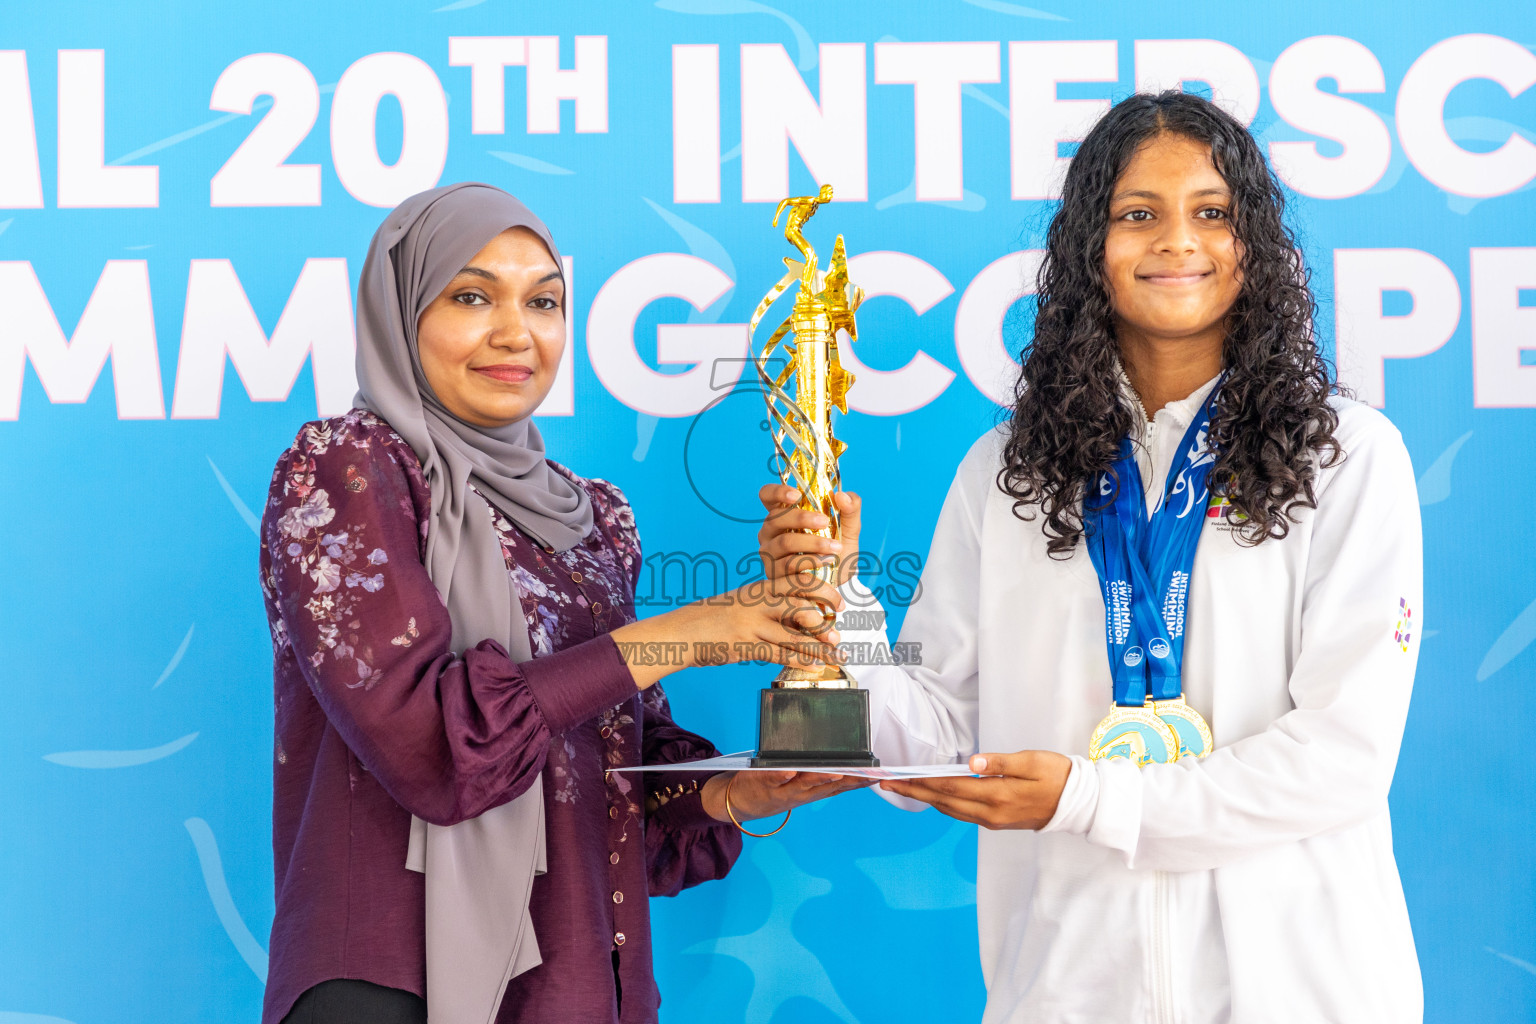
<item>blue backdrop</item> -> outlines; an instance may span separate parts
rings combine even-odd
[[[720,552],[733,584],[752,545],[752,495],[768,473],[755,396],[692,417],[738,369],[743,321],[779,271],[771,201],[831,179],[841,198],[810,225],[815,243],[845,232],[872,297],[861,315],[859,412],[843,421],[845,479],[866,497],[868,550],[922,555],[955,463],[998,413],[998,323],[1028,327],[1021,273],[1049,221],[1051,182],[1086,116],[1138,86],[1182,82],[1248,116],[1293,190],[1293,211],[1321,305],[1319,336],[1342,347],[1350,381],[1400,426],[1420,474],[1428,590],[1418,684],[1392,796],[1397,852],[1425,977],[1429,1021],[1536,1018],[1536,771],[1518,730],[1536,714],[1536,555],[1529,540],[1536,396],[1535,28],[1523,4],[1084,5],[971,0],[913,4],[732,0],[515,4],[502,0],[240,5],[184,3],[6,4],[0,19],[0,578],[0,1022],[234,1021],[258,1015],[272,911],[270,646],[256,582],[256,522],[274,461],[302,422],[347,405],[352,286],[384,206],[441,180],[500,183],[545,217],[574,266],[572,386],[541,424],[555,457],[627,490],[651,556]],[[779,837],[750,843],[729,879],[653,905],[664,1021],[814,1023],[977,1019],[983,1001],[974,930],[974,830],[933,813],[903,814],[862,793],[801,811]],[[675,676],[668,684],[680,719],[730,750],[751,746],[760,666]],[[685,592],[677,559],[649,596],[654,611]]]

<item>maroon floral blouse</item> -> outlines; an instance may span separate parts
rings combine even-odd
[[[527,622],[534,660],[515,665],[492,639],[453,656],[449,616],[422,563],[430,513],[430,492],[413,450],[371,412],[306,424],[276,467],[263,520],[259,570],[274,647],[275,745],[273,823],[276,901],[263,1023],[277,1024],[306,989],[322,981],[349,977],[425,995],[424,876],[404,868],[411,815],[449,825],[516,798],[543,772],[548,872],[535,880],[530,909],[544,963],[512,980],[498,1016],[500,1024],[562,1021],[627,1024],[656,1021],[660,999],[652,975],[647,895],[666,895],[727,873],[740,850],[740,834],[706,816],[697,790],[707,776],[607,774],[609,768],[712,757],[714,746],[674,724],[660,686],[639,693],[608,631],[634,620],[633,597],[642,555],[631,509],[616,486],[568,474],[592,499],[595,527],[585,540],[567,552],[546,552],[498,512],[491,513]],[[647,814],[645,796],[657,797],[660,809]]]

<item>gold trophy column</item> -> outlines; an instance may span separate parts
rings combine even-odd
[[[836,348],[836,329],[822,302],[802,287],[789,320],[794,339],[792,369],[796,387],[795,404],[814,427],[808,434],[816,447],[812,456],[802,459],[782,478],[787,484],[793,476],[802,493],[801,508],[823,512],[837,525],[839,519],[832,498],[837,489],[836,471],[837,457],[845,447],[832,434],[831,411],[834,406],[831,385],[834,367],[844,380],[841,390],[844,395],[853,376],[840,368]],[[784,667],[771,685],[783,688],[852,688],[856,684],[841,666],[829,665],[816,669]],[[835,585],[838,563],[817,568],[816,577]],[[815,532],[830,539],[838,535],[833,526]],[[789,458],[795,461],[802,451],[797,449]]]
[[[801,261],[785,257],[786,273],[760,302],[748,328],[753,337],[763,316],[784,291],[799,282],[792,312],[754,359],[764,393],[783,482],[801,491],[800,507],[826,514],[832,525],[816,533],[834,538],[840,535],[840,518],[832,497],[841,487],[838,460],[846,446],[832,434],[832,409],[847,413],[846,394],[854,379],[840,364],[837,337],[842,330],[852,342],[858,336],[854,314],[864,294],[848,282],[845,240],[838,235],[828,272],[819,272],[817,255],[802,235],[802,227],[832,195],[832,187],[823,185],[818,195],[785,199],[775,213],[774,222],[788,209],[785,237],[801,254]],[[830,665],[817,669],[784,668],[761,696],[758,765],[878,766],[871,751],[868,695],[841,666]],[[818,579],[835,584],[837,564],[816,568]],[[775,354],[789,357],[776,376],[769,368]],[[827,607],[821,629],[830,629],[836,615]]]

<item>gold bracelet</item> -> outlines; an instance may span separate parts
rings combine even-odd
[[[765,833],[758,833],[747,830],[736,817],[730,801],[730,790],[738,773],[733,773],[731,778],[728,782],[724,797],[725,805],[729,818],[739,831],[748,836],[763,838],[775,835],[786,826],[793,809],[786,809],[784,821],[773,831]]]

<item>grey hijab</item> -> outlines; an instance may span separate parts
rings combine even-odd
[[[500,429],[479,428],[459,420],[442,405],[423,375],[417,345],[417,323],[422,313],[478,251],[504,230],[523,226],[538,235],[560,268],[560,255],[545,225],[518,200],[491,185],[464,182],[409,197],[388,215],[372,240],[359,285],[357,319],[357,406],[378,413],[412,448],[420,460],[432,496],[425,565],[450,614],[455,655],[489,638],[501,642],[515,663],[532,657],[520,601],[505,565],[487,501],[550,550],[568,550],[592,530],[592,511],[587,493],[548,466],[539,429],[528,418]],[[413,817],[407,868],[425,872],[428,1016],[434,1024],[490,1024],[510,978],[542,962],[527,911],[533,876],[545,869],[541,778],[518,798],[453,827],[429,825]]]

